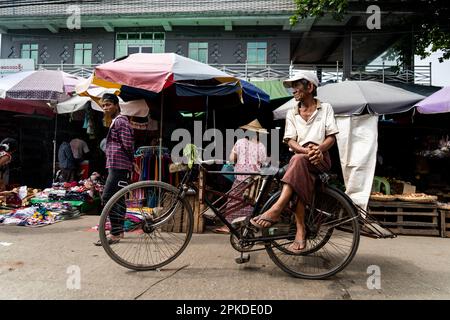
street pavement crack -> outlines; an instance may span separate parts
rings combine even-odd
[[[165,280],[173,276],[180,271],[189,266],[189,264],[188,264],[179,268],[171,274],[159,280],[153,284],[141,293],[134,298],[134,300],[136,300],[138,299],[147,292],[153,287]]]

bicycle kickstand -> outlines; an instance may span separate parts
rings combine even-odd
[[[242,252],[241,253],[240,257],[235,258],[235,262],[239,264],[241,264],[249,262],[250,258],[250,254]]]

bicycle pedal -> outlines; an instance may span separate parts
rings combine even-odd
[[[237,264],[241,264],[249,262],[250,258],[250,255],[248,254],[243,254],[239,257],[234,259]]]

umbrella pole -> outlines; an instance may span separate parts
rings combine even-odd
[[[162,144],[163,136],[162,138],[163,120],[163,104],[164,106],[163,98],[164,94],[162,91],[161,96],[161,110],[160,129],[159,148],[159,152],[158,171],[158,175],[159,181],[162,181],[161,172],[161,160]]]
[[[58,119],[58,115],[56,112],[55,119],[55,127],[54,131],[53,148],[53,174],[52,179],[53,183],[55,182],[56,164],[56,141],[57,129],[57,125],[58,121],[56,120]]]

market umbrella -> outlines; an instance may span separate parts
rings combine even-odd
[[[318,88],[317,97],[320,100],[331,104],[336,115],[359,115],[365,113],[376,115],[391,114],[404,112],[412,109],[415,103],[423,99],[424,96],[396,87],[383,83],[372,81],[344,81],[344,82],[328,84]],[[292,99],[272,112],[275,119],[284,119],[288,110],[294,107],[296,99]]]
[[[91,83],[103,87],[120,89],[124,93],[136,94],[139,89],[152,93],[159,93],[176,83],[212,84],[229,83],[238,82],[237,79],[220,70],[203,63],[172,53],[136,53],[111,61],[96,67],[91,78]],[[77,89],[78,92],[86,91],[87,87],[79,86]],[[227,88],[224,85],[221,89]]]
[[[72,93],[75,91],[75,87],[83,78],[68,74],[62,71],[50,70],[39,70],[35,71],[28,71],[16,73],[0,79],[0,98],[6,98],[18,100],[34,100],[54,102],[64,101],[70,98]]]
[[[431,95],[426,98],[415,105],[420,113],[426,114],[443,113],[450,112],[450,87],[445,87]]]
[[[41,115],[45,116],[52,119],[55,115],[54,111],[51,109],[46,101],[38,100],[18,100],[6,98],[7,99],[0,99],[0,110],[32,115],[32,114]]]
[[[50,117],[54,117],[54,113],[49,104],[53,105],[58,102],[66,100],[70,98],[70,94],[75,91],[75,85],[83,79],[60,71],[39,70],[37,71],[26,71],[13,74],[0,79],[0,110],[10,111],[28,114],[38,114]]]

